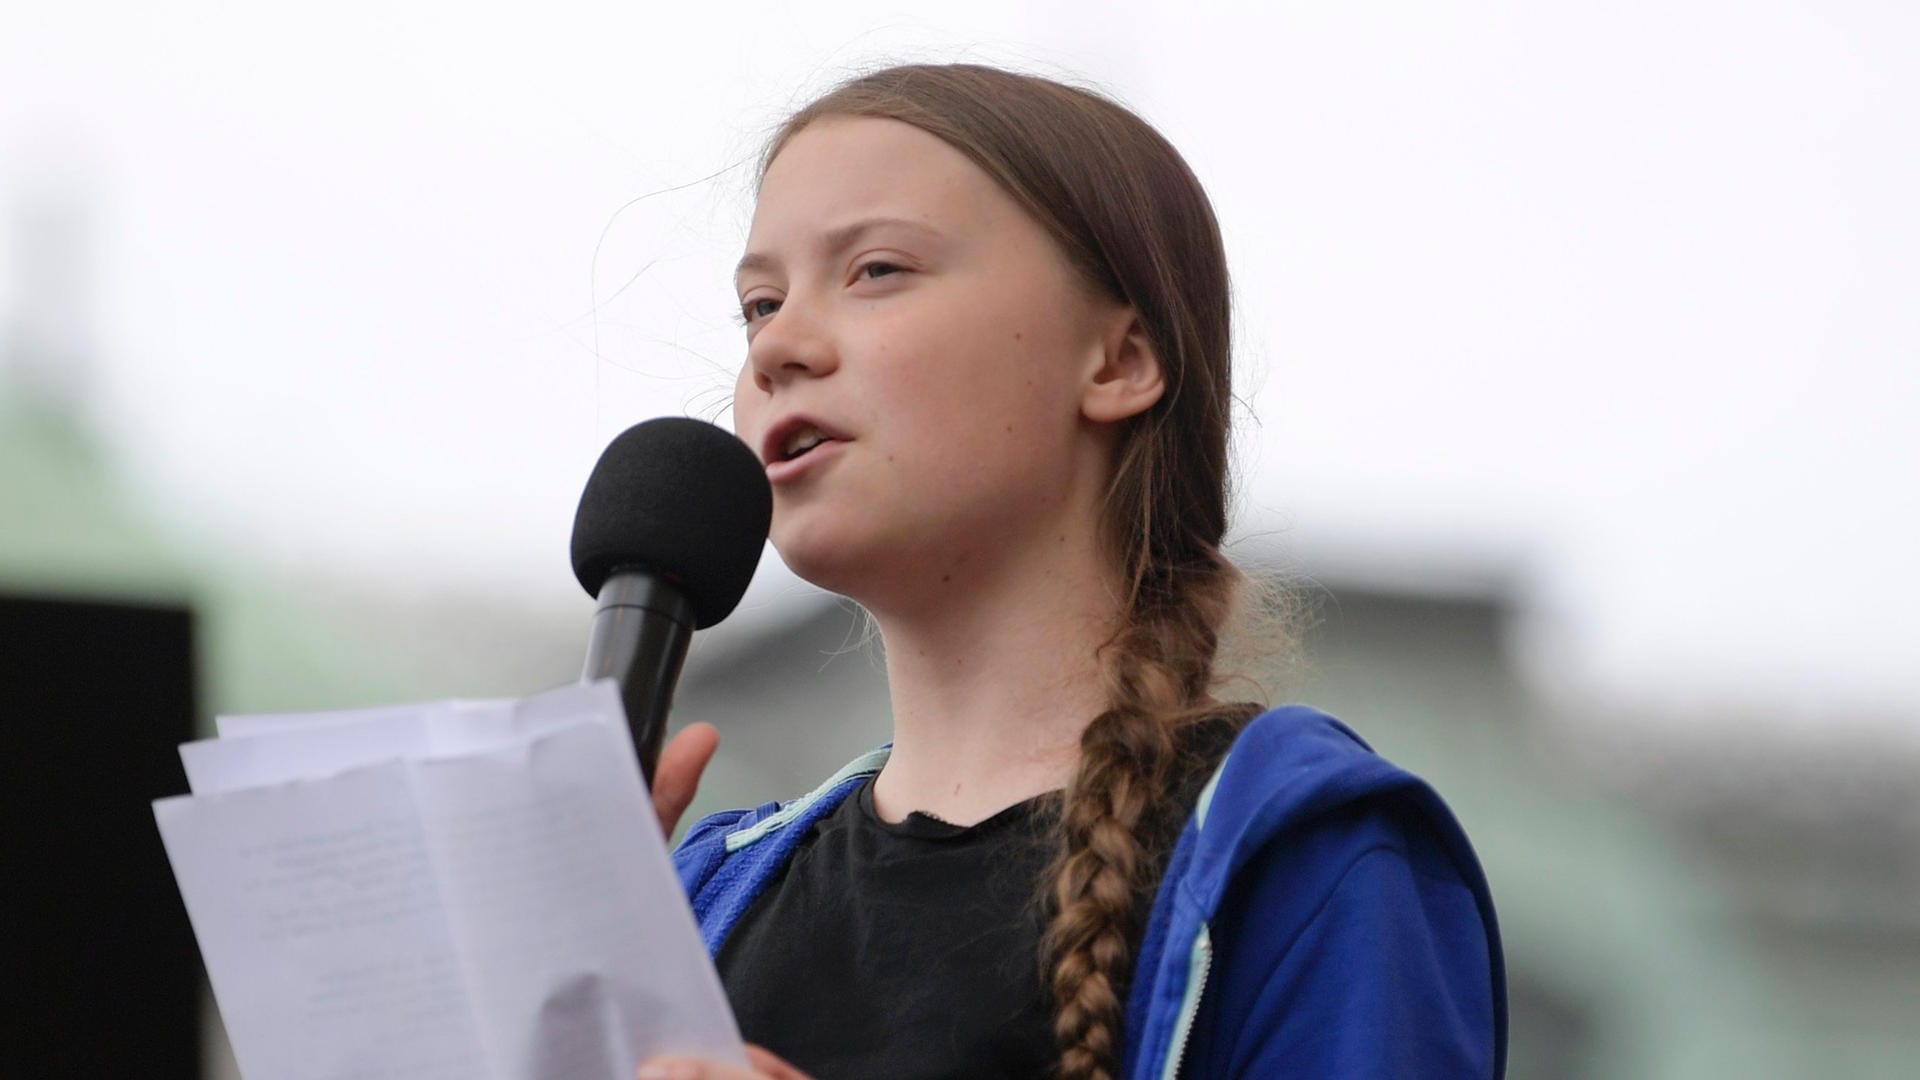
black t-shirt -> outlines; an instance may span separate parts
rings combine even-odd
[[[1053,997],[1041,970],[1039,944],[1044,925],[1040,878],[1049,865],[1058,792],[1017,804],[969,828],[916,812],[897,825],[883,821],[873,809],[871,778],[818,822],[731,932],[716,964],[746,1040],[768,1048],[819,1080],[954,1078],[1040,1078],[1052,1075],[1059,1055],[1052,1033]],[[1153,859],[1164,859],[1208,776],[1258,707],[1242,704],[1182,731],[1180,779],[1161,821],[1143,827],[1142,841]],[[1135,953],[1160,874],[1156,871],[1141,896],[1128,950]]]
[[[870,779],[818,823],[732,931],[716,962],[746,1040],[765,1046],[818,1079],[977,1077],[1046,1077],[1057,1057],[1051,1033],[1051,998],[1042,980],[1038,947],[1043,924],[1037,889],[1051,854],[1047,843],[1056,797],[1044,796],[1015,805],[969,828],[916,812],[898,824],[885,822],[874,812]]]

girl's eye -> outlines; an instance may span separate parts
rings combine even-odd
[[[779,301],[771,298],[756,298],[743,303],[739,317],[739,321],[744,324],[749,324],[760,319],[768,317],[775,313],[779,308]]]
[[[901,272],[901,267],[896,264],[880,260],[876,260],[862,265],[859,269],[859,274],[864,278],[870,279],[893,274]]]

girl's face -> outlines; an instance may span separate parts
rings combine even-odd
[[[787,143],[765,175],[737,283],[750,343],[734,399],[737,433],[762,456],[774,487],[773,543],[802,577],[875,606],[903,599],[900,590],[960,589],[1029,544],[1064,542],[1093,528],[1093,514],[1111,469],[1111,433],[1083,414],[1087,388],[1129,310],[1095,295],[1040,224],[958,150],[905,122],[870,118],[827,118],[809,125]]]

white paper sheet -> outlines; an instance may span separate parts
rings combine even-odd
[[[503,703],[442,703],[369,719],[363,710],[341,722],[242,725],[249,735],[183,747],[196,794],[155,802],[155,812],[241,1066],[248,1079],[628,1080],[641,1057],[667,1051],[745,1064],[739,1036],[671,864],[610,682]]]
[[[398,761],[353,771],[324,784],[291,784],[203,798],[183,797],[156,802],[156,814],[237,1057],[250,1080],[354,1077],[358,1080],[464,1080],[498,1075],[486,1066],[452,933],[444,917],[406,765]]]

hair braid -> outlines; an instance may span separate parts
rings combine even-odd
[[[1063,807],[1060,827],[1067,840],[1052,881],[1056,913],[1048,930],[1048,950],[1053,954],[1052,987],[1056,1001],[1055,1034],[1063,1050],[1060,1073],[1067,1078],[1110,1076],[1119,1055],[1117,1018],[1123,1010],[1123,981],[1138,913],[1136,894],[1142,888],[1150,860],[1136,836],[1152,810],[1153,774],[1164,771],[1171,744],[1165,729],[1147,713],[1115,707],[1098,716],[1083,733],[1081,767]]]
[[[1050,875],[1053,916],[1043,943],[1056,1005],[1055,1033],[1062,1050],[1059,1072],[1063,1080],[1106,1080],[1118,1074],[1125,995],[1148,898],[1157,883],[1171,835],[1187,809],[1171,797],[1204,762],[1189,757],[1183,736],[1196,726],[1214,718],[1244,723],[1244,711],[1217,705],[1207,697],[1219,625],[1239,574],[1216,554],[1204,568],[1142,605],[1101,652],[1111,705],[1082,732],[1079,767],[1065,794],[1058,827],[1058,852]]]

